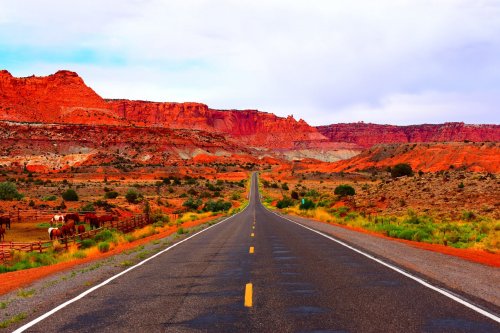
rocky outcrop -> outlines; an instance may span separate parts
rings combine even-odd
[[[320,132],[331,140],[337,142],[347,142],[356,144],[363,147],[370,147],[377,144],[386,143],[439,142],[448,142],[471,141],[476,142],[487,141],[500,142],[500,125],[469,125],[462,123],[454,122],[456,123],[430,124],[404,126],[382,125],[366,123],[358,123],[336,124],[316,127]]]

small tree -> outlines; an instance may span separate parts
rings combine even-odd
[[[352,186],[344,184],[337,186],[334,191],[334,194],[341,196],[339,197],[351,196],[355,195],[355,190]]]
[[[391,176],[394,178],[405,176],[413,176],[413,171],[410,165],[405,163],[400,163],[391,168]]]
[[[66,201],[78,201],[79,199],[79,198],[75,190],[71,189],[67,189],[62,195],[63,199]]]
[[[22,198],[22,195],[18,192],[16,187],[14,183],[10,182],[4,182],[0,183],[0,200],[14,200],[14,199],[18,200]]]

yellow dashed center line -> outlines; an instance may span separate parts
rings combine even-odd
[[[254,237],[254,233],[250,233],[252,234],[249,236]]]
[[[245,293],[244,306],[247,307],[252,307],[253,303],[253,299],[252,301],[253,295],[253,287],[252,283],[247,283],[245,289]]]
[[[252,254],[254,253],[254,247],[253,246],[249,248],[249,253]]]
[[[255,226],[252,226],[252,229],[255,229]]]

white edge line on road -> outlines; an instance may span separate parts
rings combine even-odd
[[[246,210],[250,205],[250,199],[248,205],[241,211],[211,226],[200,231],[195,234],[188,237],[176,243],[165,249],[127,269],[111,277],[97,285],[87,290],[75,297],[61,304],[53,309],[31,321],[20,327],[12,333],[18,333],[23,332],[27,329],[33,326],[52,315],[58,311],[75,302],[81,299],[96,290],[106,285],[112,281],[142,265],[151,260],[164,253],[196,236],[197,236],[206,231],[221,224],[226,221],[235,217]],[[250,198],[252,193],[252,186],[250,189]]]
[[[318,234],[354,251],[387,267],[419,283],[424,286],[437,292],[489,318],[493,320],[498,323],[500,323],[500,317],[481,308],[455,295],[451,292],[447,290],[437,287],[416,276],[412,275],[405,271],[397,267],[383,261],[371,255],[353,247],[331,236],[327,235],[322,232],[318,231],[314,229],[301,224],[286,217],[280,215],[264,207],[266,209],[277,216],[289,221],[302,227]]]

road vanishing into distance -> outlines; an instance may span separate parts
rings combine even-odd
[[[454,300],[370,258],[317,233],[292,222],[269,211],[261,205],[257,188],[257,176],[253,175],[249,206],[245,210],[161,252],[139,265],[130,268],[119,276],[108,280],[22,327],[17,331],[43,332],[318,332],[500,332],[498,317],[494,314],[489,317]]]

